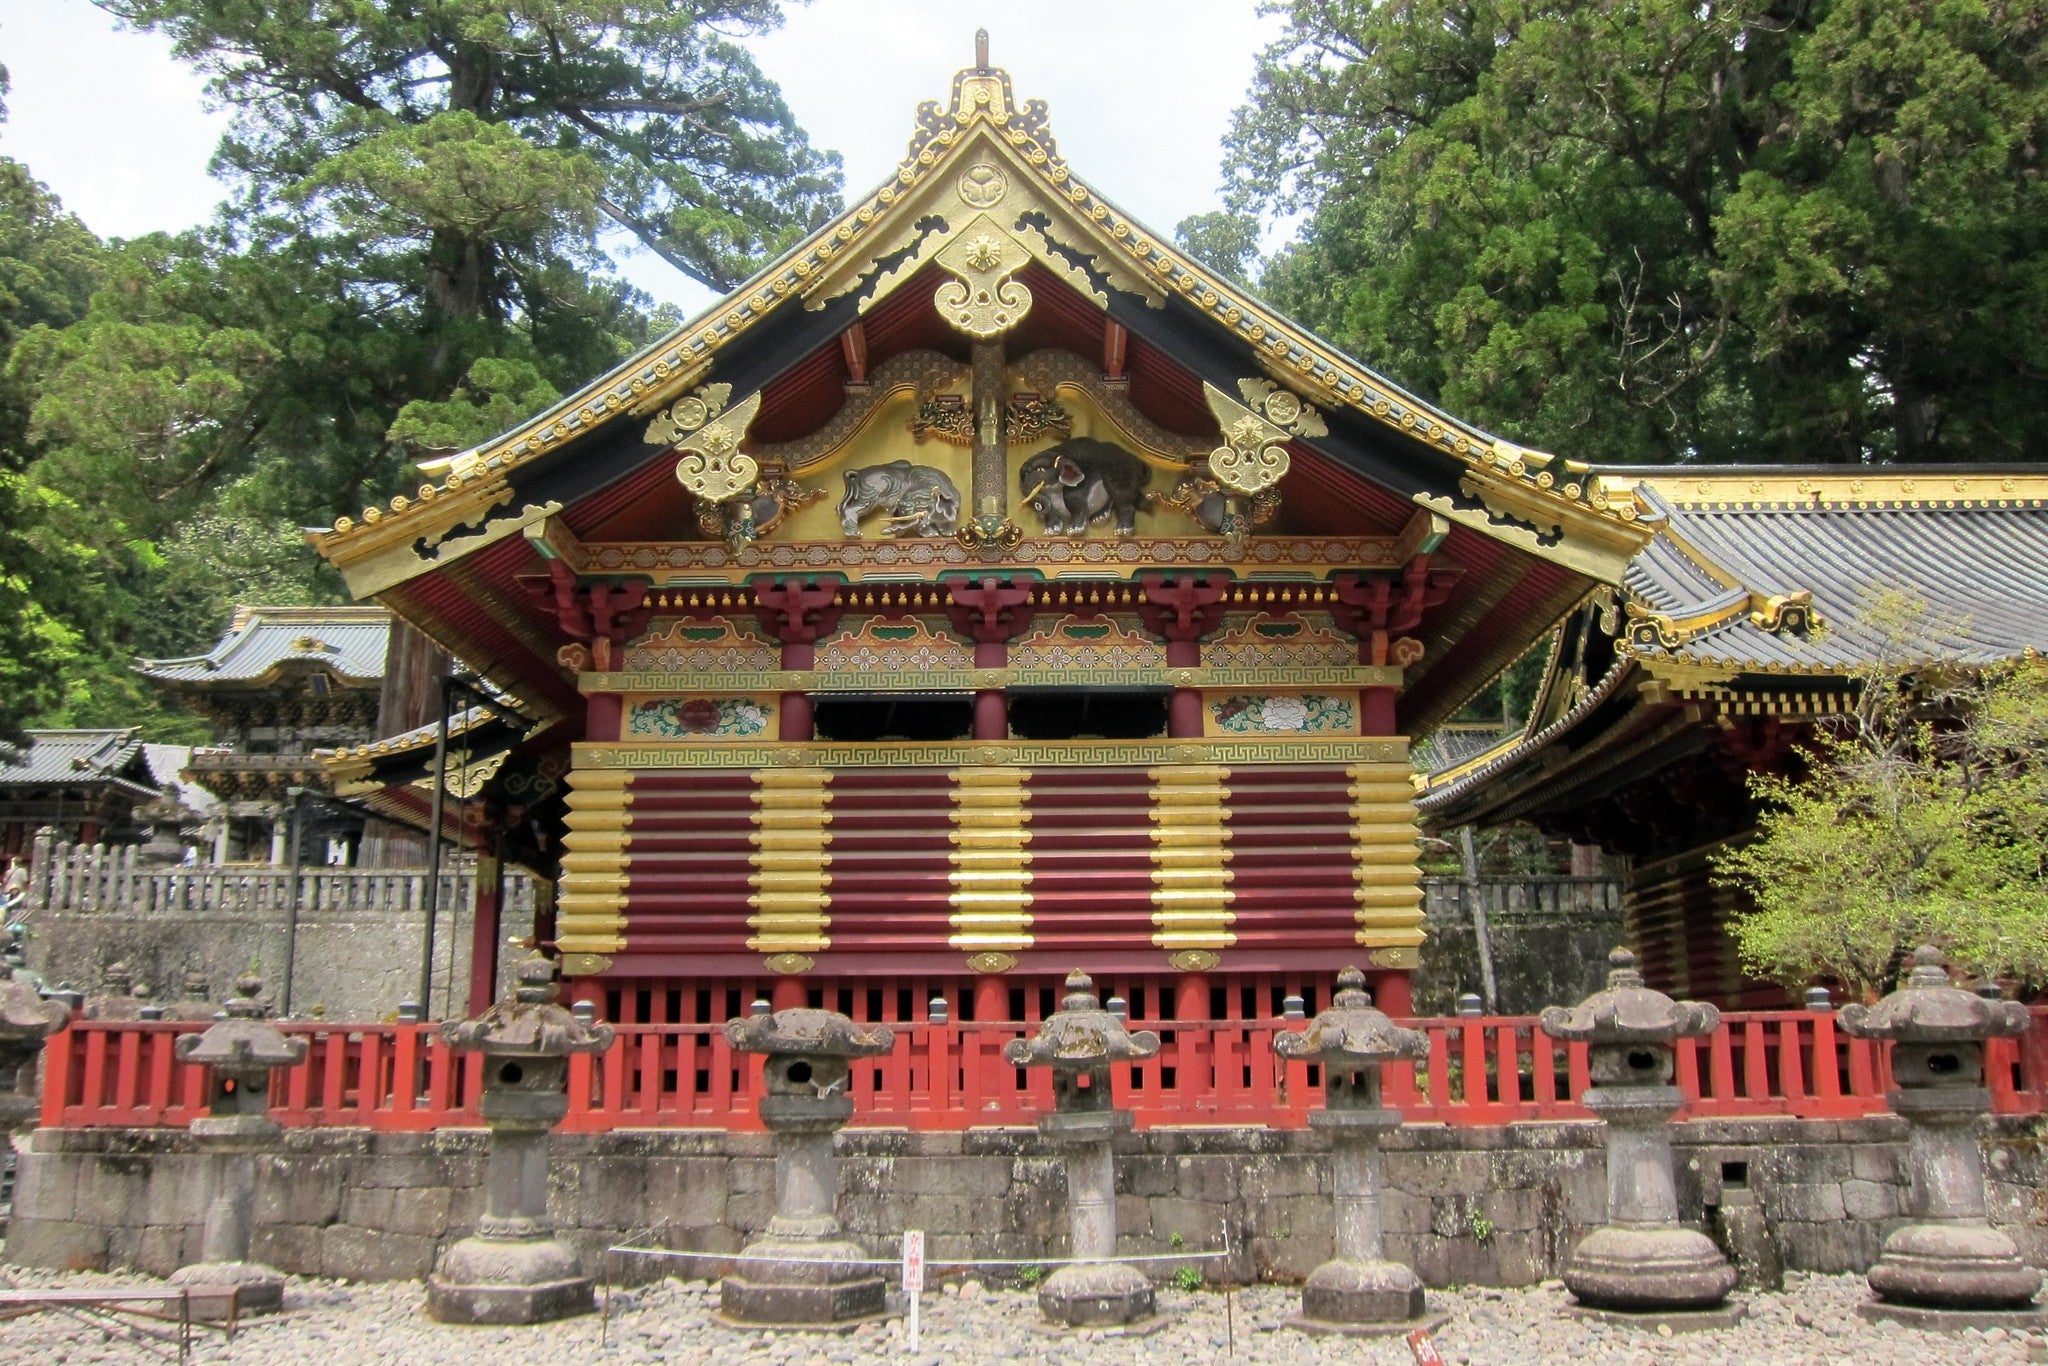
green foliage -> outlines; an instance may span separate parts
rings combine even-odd
[[[1204,1284],[1202,1273],[1197,1267],[1183,1266],[1174,1271],[1171,1278],[1171,1284],[1178,1290],[1191,1293],[1200,1291]]]
[[[1913,946],[1930,941],[1970,973],[2035,984],[2048,981],[2048,673],[2037,659],[1967,671],[1927,663],[1903,645],[1864,675],[1858,709],[1836,730],[1819,732],[1809,754],[1810,772],[1801,780],[1764,776],[1751,781],[1765,805],[1756,840],[1719,858],[1717,873],[1750,893],[1756,908],[1735,923],[1737,941],[1746,969],[1794,986],[1822,977],[1836,978],[1855,996],[1888,989]],[[1936,638],[1923,608],[1889,596],[1876,609],[1895,623],[1900,642]]]
[[[1036,1288],[1045,1278],[1047,1274],[1045,1267],[1035,1262],[1018,1267],[1016,1271],[1016,1280],[1019,1287],[1028,1291]]]
[[[212,644],[235,602],[312,603],[339,599],[342,587],[300,541],[300,526],[329,523],[417,483],[414,458],[469,446],[504,430],[637,349],[675,318],[647,315],[645,297],[605,278],[600,232],[618,224],[698,280],[725,287],[837,209],[837,158],[813,150],[740,42],[780,22],[774,0],[721,0],[681,7],[654,0],[440,0],[425,6],[370,0],[104,0],[129,25],[168,34],[235,118],[214,163],[233,194],[216,223],[196,231],[103,245],[14,163],[0,161],[0,741],[25,724],[142,724],[159,738],[193,738],[194,720],[157,699],[131,672],[131,656],[187,654]]]
[[[704,283],[723,290],[739,282],[762,256],[822,221],[837,206],[838,160],[811,148],[779,96],[738,41],[781,23],[775,0],[712,0],[680,6],[661,0],[440,0],[428,5],[312,0],[267,4],[190,0],[103,0],[103,6],[132,24],[171,35],[179,53],[212,76],[212,93],[237,112],[217,166],[242,181],[251,206],[333,198],[342,217],[369,216],[378,236],[423,227],[433,236],[431,265],[459,306],[479,305],[554,245],[551,234],[598,211]]]
[[[416,451],[460,451],[505,430],[556,401],[561,396],[532,362],[484,357],[474,362],[465,380],[444,403],[416,399],[401,410],[391,429],[391,437]]]
[[[1468,1228],[1475,1240],[1483,1244],[1491,1241],[1495,1231],[1495,1226],[1492,1220],[1475,1208],[1470,1212],[1467,1222]]]
[[[1234,208],[1307,210],[1302,238],[1267,266],[1260,284],[1275,302],[1457,412],[1579,457],[1603,460],[1937,460],[2039,458],[2048,453],[2048,422],[2035,399],[2048,345],[2048,195],[2038,165],[2048,107],[2042,6],[1920,0],[1746,0],[1708,6],[1677,0],[1590,5],[1570,0],[1285,0],[1286,34],[1265,52],[1228,144]]]
[[[1248,214],[1220,210],[1184,218],[1176,228],[1176,240],[1181,249],[1234,283],[1249,287],[1260,244],[1260,228],[1257,220]]]

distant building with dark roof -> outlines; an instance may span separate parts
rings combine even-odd
[[[1629,480],[1657,535],[1630,563],[1619,591],[1599,590],[1561,624],[1526,730],[1430,775],[1418,808],[1436,828],[1526,820],[1551,833],[1629,858],[1624,910],[1648,975],[1661,988],[1724,1003],[1767,1003],[1776,991],[1742,975],[1727,926],[1748,904],[1740,891],[1713,881],[1711,856],[1754,830],[1759,808],[1748,787],[1752,773],[1798,773],[1799,747],[1817,719],[1846,711],[1870,670],[1905,672],[1925,664],[1990,664],[2048,646],[2048,475],[2031,468],[1686,468],[1607,472],[1611,481]],[[1879,605],[1894,591],[1925,606],[1919,626],[1904,638]]]
[[[26,731],[26,743],[0,755],[0,855],[13,857],[26,854],[39,827],[54,828],[59,838],[77,842],[120,842],[140,837],[132,816],[135,808],[160,795],[138,729],[42,729]]]
[[[217,860],[266,856],[280,860],[287,822],[282,819],[292,786],[326,788],[326,776],[314,752],[359,745],[375,736],[391,623],[390,613],[379,607],[290,607],[239,606],[225,633],[209,653],[181,658],[137,660],[136,670],[208,718],[215,726],[215,745],[193,751],[184,773],[224,804],[214,846]],[[360,821],[326,833],[349,844],[360,834]]]

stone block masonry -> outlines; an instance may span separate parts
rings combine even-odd
[[[1388,1139],[1385,1158],[1387,1251],[1434,1285],[1527,1285],[1558,1275],[1574,1242],[1603,1216],[1605,1175],[1597,1125],[1569,1122],[1482,1128],[1407,1127]],[[253,1255],[286,1272],[367,1280],[418,1279],[443,1249],[470,1230],[481,1208],[484,1130],[408,1134],[326,1129],[289,1131],[275,1151],[259,1157]],[[1119,1254],[1220,1249],[1227,1225],[1234,1257],[1198,1265],[1211,1281],[1298,1281],[1332,1252],[1329,1146],[1314,1132],[1232,1128],[1155,1128],[1118,1139]],[[1846,1122],[1787,1119],[1694,1121],[1673,1126],[1680,1217],[1697,1227],[1731,1184],[1754,1192],[1787,1269],[1863,1272],[1903,1209],[1905,1125],[1890,1116]],[[1026,1259],[1066,1255],[1065,1191],[1057,1154],[1031,1129],[990,1129],[940,1134],[858,1128],[840,1134],[842,1222],[879,1257],[895,1257],[904,1227],[924,1228],[933,1258]],[[16,1140],[21,1165],[6,1260],[31,1267],[171,1271],[200,1238],[202,1155],[181,1131],[39,1130]],[[694,1251],[733,1252],[765,1228],[772,1157],[766,1135],[693,1130],[643,1130],[553,1139],[551,1208],[564,1236],[597,1272],[605,1246],[631,1238]],[[2048,1156],[2032,1120],[1998,1119],[1982,1129],[1992,1220],[2013,1234],[2030,1264],[2048,1263]],[[619,1280],[671,1274],[676,1265],[646,1261],[610,1269]],[[724,1267],[706,1261],[683,1274],[715,1277]]]

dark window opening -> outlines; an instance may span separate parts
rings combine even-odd
[[[1009,727],[1015,737],[1033,740],[1058,740],[1082,738],[1119,739],[1146,739],[1166,736],[1168,694],[1165,690],[1113,692],[1071,689],[1049,690],[1013,690],[1008,697]]]
[[[916,741],[946,741],[972,738],[973,731],[973,699],[969,696],[890,696],[818,697],[814,703],[814,726],[819,739],[836,742],[855,743],[891,740]]]

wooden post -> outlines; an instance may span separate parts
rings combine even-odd
[[[478,857],[475,871],[470,972],[467,1015],[473,1018],[483,1013],[496,998],[498,942],[500,936],[503,882],[502,862],[494,854]]]

